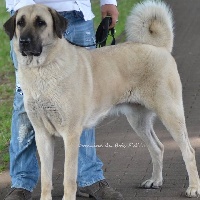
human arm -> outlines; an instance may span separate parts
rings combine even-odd
[[[110,28],[113,28],[116,24],[118,19],[119,13],[117,8],[117,4],[116,0],[101,0],[101,12],[102,18],[104,18],[109,15],[110,16],[112,17],[112,25],[111,23]]]

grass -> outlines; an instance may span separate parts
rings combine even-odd
[[[14,69],[10,57],[10,49],[8,36],[4,33],[3,29],[3,25],[5,21],[9,18],[9,14],[6,12],[5,5],[5,0],[0,0],[0,39],[1,43],[0,50],[0,173],[5,170],[8,166],[9,160],[9,156],[8,149],[10,137],[11,118],[12,114],[12,107],[15,84]],[[116,27],[116,38],[120,36],[123,32],[126,18],[135,2],[139,0],[118,0],[119,20]],[[100,9],[99,4],[99,0],[91,0],[93,9],[93,11],[96,15],[94,23],[96,29],[101,20]]]
[[[10,53],[9,40],[7,36],[4,32],[2,27],[4,22],[8,19],[9,15],[6,11],[5,6],[5,2],[4,0],[0,0],[0,39],[1,43],[0,50],[0,173],[8,167],[9,157],[8,150],[10,135],[11,118],[12,110],[13,95],[15,78],[14,77],[14,71],[11,60],[9,55]]]

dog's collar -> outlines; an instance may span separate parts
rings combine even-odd
[[[81,45],[68,40],[67,38],[67,40],[70,44],[81,47],[90,47],[94,46],[98,47],[102,47],[106,45],[106,42],[109,35],[113,38],[112,39],[111,45],[115,45],[115,38],[114,33],[115,35],[115,29],[113,28],[109,29],[109,27],[112,22],[112,18],[109,16],[108,16],[104,18],[101,22],[97,29],[96,34],[96,43],[89,45]]]

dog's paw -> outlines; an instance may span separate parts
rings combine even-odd
[[[141,187],[147,189],[152,189],[150,188],[155,189],[161,188],[159,187],[162,185],[162,181],[159,180],[149,179],[145,181],[141,184]]]
[[[196,198],[200,197],[200,187],[188,187],[188,189],[186,191],[186,196],[191,198],[194,197],[198,197]]]

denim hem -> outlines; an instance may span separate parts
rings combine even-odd
[[[85,183],[87,182],[82,183],[78,183],[78,187],[84,187],[89,186],[97,182],[105,179],[105,177],[103,176],[99,177],[101,178],[93,179],[92,181]]]
[[[28,187],[27,188],[27,184],[25,187],[23,183],[23,185],[21,184],[15,184],[11,186],[11,188],[15,188],[28,190],[29,192],[33,192],[33,190],[35,187],[32,188]]]

